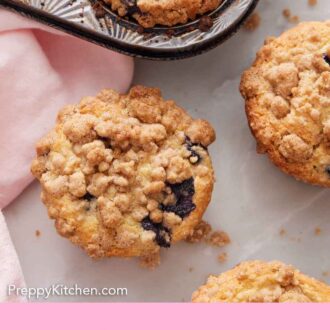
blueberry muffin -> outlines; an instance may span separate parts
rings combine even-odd
[[[326,187],[330,187],[330,22],[312,22],[301,24],[275,39],[270,38],[259,52],[253,66],[243,74],[240,90],[246,102],[246,112],[252,132],[256,138],[259,152],[267,154],[274,164],[282,170],[298,179],[309,183]]]
[[[140,25],[146,28],[154,27],[157,24],[167,26],[173,26],[177,24],[182,24],[194,19],[198,16],[206,13],[217,8],[221,4],[222,0],[159,0],[104,0],[104,2],[109,4],[113,10],[117,12],[121,16],[127,16],[132,17],[137,20]]]
[[[319,281],[304,275],[291,266],[286,265],[280,262],[247,261],[224,273],[219,276],[209,276],[207,283],[194,292],[192,298],[193,302],[216,302],[245,303],[249,302],[268,303],[280,303],[289,302],[293,303],[308,302],[330,302],[330,287]]]
[[[125,257],[138,256],[147,257],[158,254],[161,248],[168,248],[173,243],[185,239],[199,222],[210,201],[213,187],[214,175],[207,148],[215,139],[215,132],[208,122],[199,119],[194,120],[172,101],[164,101],[158,89],[136,86],[126,95],[121,95],[111,90],[105,90],[95,97],[84,98],[78,105],[67,106],[59,113],[55,128],[37,144],[37,156],[32,165],[32,172],[40,181],[42,188],[42,200],[48,209],[49,216],[54,219],[57,231],[62,235],[86,250],[91,257],[104,257],[117,256]]]

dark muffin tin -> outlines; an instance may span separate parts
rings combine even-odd
[[[180,59],[195,56],[215,47],[234,34],[251,13],[257,4],[259,0],[225,0],[219,8],[207,15],[213,22],[213,26],[206,29],[200,18],[190,23],[169,28],[163,27],[156,27],[148,29],[144,29],[133,20],[121,18],[100,2],[98,11],[94,10],[95,1],[81,0],[26,0],[27,5],[20,1],[8,0],[0,0],[0,6],[7,8],[47,25],[121,53],[133,56],[154,59],[169,60]],[[201,19],[205,21],[205,16]]]

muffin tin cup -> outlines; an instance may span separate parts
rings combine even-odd
[[[131,56],[159,60],[176,60],[196,56],[213,48],[222,43],[235,33],[252,12],[256,6],[259,0],[226,0],[214,11],[208,14],[213,20],[213,25],[209,30],[204,32],[199,29],[199,19],[185,24],[172,27],[158,27],[143,29],[133,20],[121,18],[110,10],[107,6],[103,5],[104,13],[101,18],[97,18],[91,2],[86,0],[27,0],[23,2],[11,0],[0,0],[0,7],[4,7],[49,26],[110,49]]]

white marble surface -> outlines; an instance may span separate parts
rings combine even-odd
[[[306,0],[261,0],[258,10],[264,20],[258,30],[251,33],[241,31],[225,44],[210,52],[197,58],[175,62],[153,62],[137,60],[135,83],[161,87],[166,98],[173,98],[195,116],[203,117],[211,121],[217,130],[217,141],[211,149],[217,178],[213,199],[205,218],[216,228],[220,228],[228,232],[232,239],[232,244],[222,249],[216,249],[202,245],[190,245],[182,243],[163,253],[161,266],[153,271],[140,269],[135,260],[113,260],[92,261],[81,251],[66,240],[57,235],[39,199],[39,187],[35,182],[5,212],[12,237],[20,258],[28,287],[47,287],[55,283],[70,284],[76,283],[82,287],[128,287],[128,296],[107,298],[53,297],[53,301],[189,301],[192,291],[201,284],[209,273],[219,273],[246,259],[279,259],[295,265],[305,272],[330,283],[330,278],[323,273],[330,270],[329,246],[330,224],[329,213],[330,191],[297,182],[279,171],[265,157],[256,154],[254,141],[249,132],[243,109],[243,103],[238,92],[239,75],[252,61],[256,51],[267,35],[276,35],[290,26],[281,15],[283,8],[288,7],[303,20],[326,19],[330,17],[330,5],[328,0],[319,0],[317,7],[309,8]],[[217,260],[217,255],[221,252],[228,252],[228,262],[221,264]],[[37,228],[43,234],[38,238],[34,235]],[[316,226],[322,230],[319,236],[314,233]],[[285,229],[286,235],[279,235],[280,229]]]

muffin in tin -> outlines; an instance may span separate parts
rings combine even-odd
[[[222,3],[222,0],[208,0],[206,1],[200,0],[127,0],[104,0],[104,2],[110,5],[112,9],[121,16],[133,17],[140,25],[146,28],[150,28],[156,25],[171,26],[187,23],[188,21],[196,18],[197,16],[202,15],[215,9]]]
[[[32,165],[32,172],[40,181],[42,188],[42,199],[48,210],[49,216],[54,219],[58,232],[86,250],[89,255],[96,258],[113,256],[130,257],[136,256],[145,257],[157,255],[162,247],[167,248],[173,243],[185,239],[199,222],[210,201],[214,182],[214,175],[211,161],[207,148],[215,139],[215,132],[208,122],[198,119],[194,120],[172,101],[165,101],[158,89],[136,86],[126,95],[121,95],[111,90],[105,90],[95,97],[86,97],[77,105],[67,106],[59,113],[55,128],[37,144],[37,156]]]

